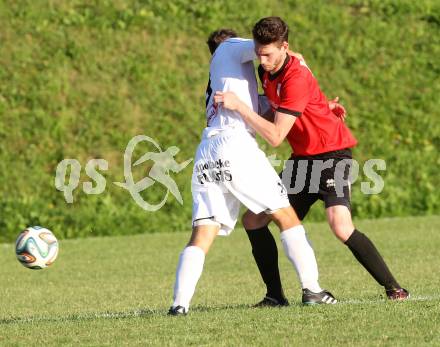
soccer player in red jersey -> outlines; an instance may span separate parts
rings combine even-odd
[[[270,122],[261,117],[240,101],[235,94],[218,92],[215,97],[216,102],[222,103],[224,107],[238,112],[245,121],[273,146],[279,146],[285,138],[292,147],[292,155],[282,175],[284,185],[288,187],[289,200],[301,220],[305,217],[312,205],[319,199],[324,201],[328,223],[336,237],[348,246],[355,257],[385,290],[388,298],[394,300],[403,300],[409,297],[408,291],[402,288],[391,273],[382,257],[370,239],[354,227],[351,216],[349,170],[352,156],[351,149],[357,142],[341,118],[336,115],[329,109],[328,102],[311,71],[304,62],[288,54],[288,27],[280,17],[266,17],[256,23],[253,29],[253,35],[256,54],[260,62],[258,70],[262,86],[274,113],[274,121]],[[263,214],[256,215],[247,210],[242,220],[252,245],[253,254],[268,290],[267,296],[282,301],[284,296],[279,278],[277,265],[269,269],[267,265],[277,263],[273,260],[278,251],[267,245],[274,245],[272,236],[268,228],[269,219]],[[299,179],[303,181],[303,189],[297,189],[296,184]]]

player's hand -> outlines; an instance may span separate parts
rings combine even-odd
[[[331,111],[340,119],[345,122],[345,119],[347,115],[346,112],[345,108],[340,104],[339,103],[339,97],[337,97],[332,100],[330,100],[328,104]]]
[[[223,92],[217,91],[214,96],[214,102],[221,105],[225,108],[234,111],[238,109],[241,102],[234,92]]]

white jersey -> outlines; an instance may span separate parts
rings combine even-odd
[[[216,91],[232,91],[247,105],[257,113],[258,107],[258,98],[257,83],[254,70],[253,61],[255,57],[253,41],[237,38],[232,38],[223,42],[216,50],[212,58],[210,66],[210,80],[207,90],[206,108],[208,127],[204,130],[202,140],[196,151],[192,180],[193,208],[193,226],[208,222],[221,224],[219,235],[228,235],[234,228],[238,218],[241,203],[256,214],[264,211],[269,212],[290,206],[285,189],[279,177],[267,159],[265,153],[258,148],[253,129],[248,126],[236,112],[214,105],[213,98]]]
[[[214,104],[214,94],[218,91],[224,92],[229,91],[234,92],[242,102],[256,112],[258,111],[258,90],[253,61],[256,58],[254,50],[254,44],[253,40],[238,38],[229,38],[219,45],[212,57],[210,65],[210,76],[206,94],[206,107],[207,127],[211,130],[217,131],[233,128],[242,128],[255,135],[255,131],[244,122],[238,113],[229,110]]]

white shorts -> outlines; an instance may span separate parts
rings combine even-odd
[[[197,148],[192,178],[193,212],[192,219],[193,223],[202,219],[208,219],[220,223],[221,227],[219,235],[228,235],[234,228],[238,218],[241,203],[256,214],[264,211],[268,213],[279,209],[290,206],[287,196],[287,192],[281,180],[263,152],[259,148],[255,138],[244,129],[230,129],[215,133],[207,127],[204,132],[202,141]]]

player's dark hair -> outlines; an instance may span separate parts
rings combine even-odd
[[[279,17],[267,17],[259,20],[254,26],[252,32],[254,40],[258,43],[263,45],[267,45],[273,43],[277,43],[281,45],[284,41],[288,43],[288,35],[289,29],[286,23]]]
[[[227,29],[223,28],[224,29],[219,29],[215,31],[210,34],[206,43],[207,43],[211,54],[215,53],[214,52],[221,43],[226,40],[232,37],[236,37],[238,36],[236,32],[235,31],[231,29]]]

